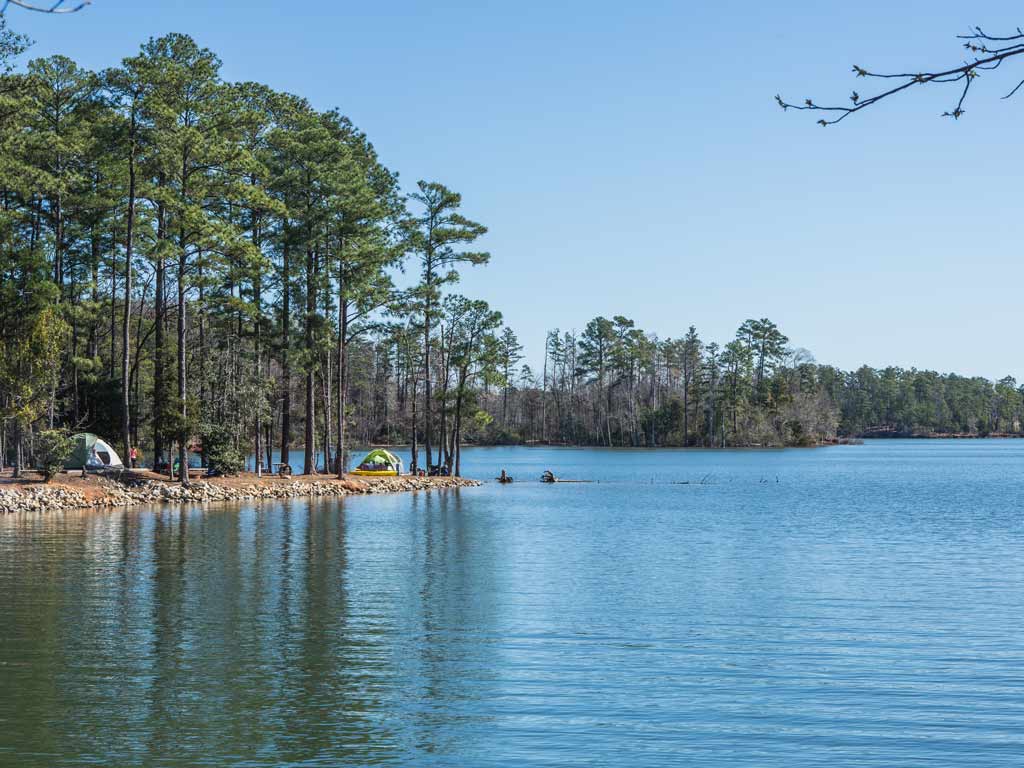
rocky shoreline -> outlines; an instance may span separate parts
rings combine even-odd
[[[187,487],[172,483],[147,480],[124,483],[109,479],[97,479],[98,493],[85,493],[79,489],[57,483],[0,488],[0,514],[24,512],[43,512],[78,509],[124,507],[165,503],[180,504],[196,504],[231,501],[269,500],[306,497],[334,497],[470,487],[482,485],[479,481],[453,477],[408,477],[393,478],[300,480],[285,482],[253,482],[241,485],[225,485],[201,481],[193,482]]]

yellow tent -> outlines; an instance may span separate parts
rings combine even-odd
[[[402,472],[402,461],[392,453],[383,449],[375,449],[369,453],[351,474],[363,476],[399,476]]]

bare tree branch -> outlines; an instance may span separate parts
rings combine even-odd
[[[871,72],[855,64],[852,70],[857,77],[880,79],[895,79],[903,82],[866,98],[862,98],[857,91],[853,91],[850,100],[854,106],[823,106],[807,98],[802,105],[785,101],[780,95],[776,95],[775,100],[783,110],[793,109],[819,111],[832,113],[836,116],[817,120],[820,125],[827,126],[840,122],[850,115],[889,97],[918,85],[962,82],[963,86],[955,107],[951,111],[943,112],[942,116],[958,119],[965,114],[964,104],[972,83],[984,71],[997,69],[1004,60],[1024,53],[1024,31],[1018,27],[1015,34],[1007,36],[993,36],[986,33],[978,26],[970,34],[957,36],[964,41],[963,47],[973,56],[972,60],[955,67],[940,71],[892,74]],[[1023,79],[1002,99],[1011,98],[1024,84]]]
[[[53,2],[42,4],[38,4],[25,0],[3,0],[0,6],[0,16],[4,15],[8,7],[12,5],[18,7],[31,11],[54,14],[74,13],[91,4],[91,0],[80,0],[77,4],[70,6],[66,6],[67,0],[56,0]]]

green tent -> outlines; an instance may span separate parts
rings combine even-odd
[[[98,470],[108,468],[123,468],[123,462],[115,450],[106,441],[91,433],[79,433],[72,436],[74,444],[74,450],[64,466],[65,469],[81,469]]]
[[[402,473],[402,461],[392,453],[384,449],[371,450],[354,471],[353,474],[392,474],[397,475]]]

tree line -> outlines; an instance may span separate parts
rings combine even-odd
[[[703,340],[693,326],[680,337],[663,339],[639,329],[627,317],[593,318],[581,332],[548,332],[542,371],[525,370],[508,410],[505,393],[490,411],[511,415],[498,439],[612,446],[693,446],[698,447],[807,446],[831,443],[847,438],[893,436],[976,436],[1024,434],[1024,390],[1011,376],[997,380],[891,367],[879,370],[864,366],[853,372],[817,363],[806,350],[790,347],[789,340],[770,319],[750,319],[741,324],[733,339],[723,344]]]
[[[693,326],[677,338],[660,339],[622,316],[593,318],[580,332],[551,331],[532,369],[515,334],[488,303],[455,293],[460,270],[487,264],[490,254],[473,248],[487,228],[462,214],[462,196],[437,182],[421,181],[409,192],[381,161],[368,137],[337,110],[319,111],[303,98],[254,83],[224,82],[217,56],[182,34],[151,39],[117,67],[92,73],[62,55],[35,59],[19,70],[13,66],[28,44],[0,20],[0,459],[19,469],[34,462],[44,432],[89,430],[104,435],[125,452],[140,445],[147,463],[159,461],[187,482],[188,453],[194,447],[226,468],[255,455],[258,472],[294,462],[303,472],[344,473],[350,444],[411,443],[414,465],[460,472],[462,444],[546,442],[617,446],[811,445],[855,434],[931,432],[980,434],[1020,432],[1022,392],[1010,378],[996,382],[901,369],[842,371],[817,364],[767,319],[748,319],[724,345],[702,339]]]
[[[1024,391],[1011,376],[997,380],[894,367],[848,371],[817,363],[806,350],[792,347],[787,336],[768,318],[746,320],[726,344],[704,339],[693,326],[676,338],[659,338],[623,316],[593,318],[581,331],[548,331],[542,353],[532,366],[524,364],[524,348],[508,327],[487,335],[475,353],[452,357],[446,322],[430,342],[437,355],[431,369],[437,413],[465,412],[456,441],[483,444],[551,444],[626,447],[769,447],[822,445],[857,437],[955,435],[959,436],[1024,435]],[[409,442],[423,427],[410,394],[423,369],[416,361],[422,339],[383,335],[352,346],[353,396],[359,404],[350,420],[359,442]],[[448,308],[439,317],[455,317]]]
[[[487,263],[488,253],[466,250],[487,228],[460,214],[461,196],[440,183],[421,181],[408,196],[363,133],[338,111],[317,111],[305,99],[254,83],[225,82],[216,56],[181,33],[151,39],[119,66],[98,73],[85,70],[63,55],[34,59],[20,72],[12,64],[28,43],[0,22],[0,402],[3,418],[0,455],[21,469],[40,429],[62,427],[118,435],[121,449],[145,444],[154,459],[170,466],[173,452],[185,483],[190,447],[257,455],[260,468],[269,467],[277,445],[281,462],[290,463],[300,433],[303,470],[343,472],[347,429],[353,410],[377,403],[380,393],[349,380],[349,350],[372,339],[404,377],[397,395],[401,410],[416,410],[423,464],[457,468],[462,422],[480,372],[476,360],[494,339],[502,318],[484,303],[450,293],[461,267]],[[399,290],[391,279],[397,269],[413,270],[415,286]],[[427,374],[437,369],[453,372],[450,380]]]

